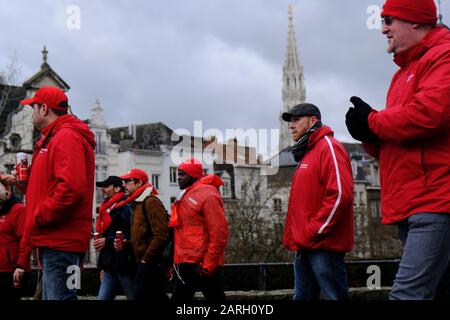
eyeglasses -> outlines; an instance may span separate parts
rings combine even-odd
[[[394,19],[394,17],[390,16],[385,16],[383,17],[382,18],[382,23],[387,26],[393,25],[392,24]]]

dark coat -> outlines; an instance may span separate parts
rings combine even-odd
[[[110,213],[112,220],[110,225],[102,236],[106,238],[105,246],[100,251],[98,259],[98,268],[101,270],[117,272],[133,272],[135,266],[131,246],[127,245],[122,251],[116,251],[114,247],[114,242],[116,231],[122,231],[124,238],[129,241],[130,240],[131,226],[131,209],[129,205],[125,205],[118,208],[114,208]]]

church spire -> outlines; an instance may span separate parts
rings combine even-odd
[[[293,6],[289,4],[288,13],[289,16],[287,45],[283,70],[283,83],[282,92],[283,106],[282,113],[287,111],[294,106],[305,101],[306,97],[304,83],[303,68],[299,60],[296,39],[293,22]],[[281,114],[280,115],[280,140],[279,145],[281,150],[292,144],[292,139],[288,124],[281,119]]]

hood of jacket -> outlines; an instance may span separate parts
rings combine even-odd
[[[78,133],[91,145],[94,150],[96,145],[96,144],[94,135],[87,124],[72,115],[65,115],[59,117],[53,122],[48,126],[42,129],[41,130],[41,134],[42,138],[38,143],[38,145],[49,138],[55,135],[59,131],[66,128],[70,128]]]

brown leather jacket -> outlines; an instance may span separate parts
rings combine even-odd
[[[149,262],[154,261],[159,258],[169,240],[169,231],[166,211],[161,201],[155,196],[151,195],[150,196],[146,189],[139,197],[132,202],[131,243],[136,261],[138,264],[142,260]],[[147,216],[144,216],[143,205],[145,204],[146,211]]]

